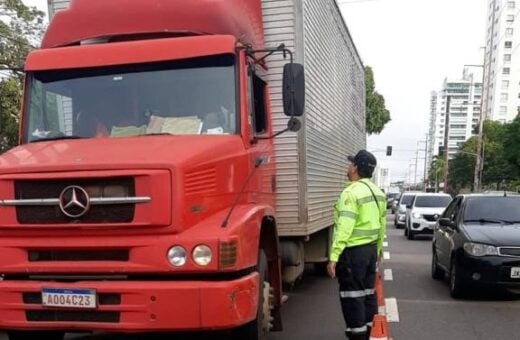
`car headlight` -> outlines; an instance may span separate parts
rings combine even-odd
[[[419,213],[413,213],[413,218],[418,219],[422,217],[423,216]]]
[[[195,263],[200,266],[206,266],[211,263],[212,258],[212,254],[211,250],[208,246],[204,245],[197,245],[199,246],[195,247],[192,253],[192,256]]]
[[[175,246],[171,248],[170,248],[167,254],[167,257],[170,264],[175,267],[180,267],[185,265],[187,260],[187,255],[186,251],[183,247],[179,246]]]
[[[498,249],[494,246],[476,243],[468,242],[469,243],[465,243],[463,247],[467,254],[478,257],[487,256],[497,256],[498,254]]]

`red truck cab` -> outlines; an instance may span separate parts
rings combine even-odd
[[[266,70],[263,55],[284,50],[264,47],[260,0],[120,0],[102,1],[74,0],[69,9],[56,14],[49,27],[40,49],[31,53],[26,61],[26,81],[20,131],[20,145],[0,157],[0,316],[0,329],[9,331],[12,339],[62,338],[65,331],[106,331],[129,332],[233,329],[239,338],[263,339],[269,330],[280,330],[281,283],[279,250],[274,207],[275,171],[268,84],[263,80]],[[293,117],[303,114],[303,78],[301,66],[290,63],[286,69],[284,101],[294,131],[298,125]]]

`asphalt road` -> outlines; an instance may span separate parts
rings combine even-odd
[[[453,300],[449,295],[447,283],[435,281],[430,277],[431,245],[431,238],[427,237],[414,241],[409,241],[404,238],[402,230],[397,230],[389,223],[386,249],[388,259],[384,261],[382,271],[386,270],[387,280],[391,271],[393,280],[384,282],[386,298],[397,302],[397,310],[387,307],[391,318],[400,320],[389,324],[392,338],[399,340],[483,340],[520,339],[520,297],[502,296],[493,292],[479,292],[474,296],[465,300]],[[336,340],[343,339],[344,326],[337,295],[337,285],[335,281],[315,274],[309,269],[303,279],[293,290],[286,292],[289,296],[288,302],[284,305],[283,312],[285,331],[271,334],[270,340]],[[139,339],[197,340],[201,339],[226,340],[230,338],[225,334],[156,335],[137,335],[133,336],[121,335],[69,335],[68,339],[94,340]],[[7,340],[6,336],[0,334],[0,340]]]

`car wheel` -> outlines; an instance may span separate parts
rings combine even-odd
[[[415,234],[412,230],[408,230],[407,236],[408,240],[414,240],[415,238]]]
[[[452,262],[450,272],[450,294],[452,298],[459,298],[463,297],[463,292],[465,288],[465,285],[462,278],[457,265],[454,260]]]
[[[439,267],[438,262],[438,258],[436,253],[435,248],[433,248],[432,257],[432,263],[431,274],[433,279],[438,280],[443,280],[445,275],[444,271]]]

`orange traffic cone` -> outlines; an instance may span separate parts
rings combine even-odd
[[[375,286],[375,292],[379,309],[379,313],[381,314],[385,314],[385,301],[383,288],[383,284],[380,273],[376,275]]]
[[[385,316],[381,315],[375,315],[373,320],[373,324],[370,335],[370,340],[390,340],[387,321]]]

